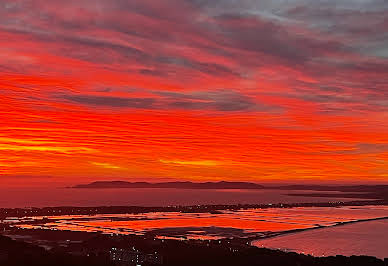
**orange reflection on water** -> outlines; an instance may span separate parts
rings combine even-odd
[[[25,220],[41,221],[41,223],[31,225],[27,222],[16,226],[27,229],[32,229],[43,228],[55,230],[64,230],[94,232],[99,231],[108,234],[143,234],[155,230],[165,230],[175,232],[188,238],[197,238],[201,239],[225,237],[225,235],[234,235],[236,229],[240,235],[253,233],[258,234],[268,232],[277,232],[298,229],[312,228],[319,225],[324,226],[329,226],[341,222],[346,222],[364,219],[369,219],[388,216],[388,206],[362,206],[360,207],[320,208],[317,207],[280,209],[254,209],[234,211],[223,211],[217,214],[205,213],[153,212],[155,213],[131,214],[103,214],[90,216],[86,215],[61,216],[39,217],[26,217]],[[165,236],[171,236],[167,232]]]
[[[89,226],[103,228],[129,228],[135,231],[144,231],[152,229],[185,227],[213,227],[236,228],[260,232],[273,231],[271,232],[281,231],[299,228],[305,228],[309,227],[308,225],[290,224],[288,223],[276,222],[245,220],[230,218],[180,218],[175,219],[148,220],[134,221],[100,221],[82,222],[76,223],[82,226]]]

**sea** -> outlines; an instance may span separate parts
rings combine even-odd
[[[313,193],[315,191],[271,190],[267,189],[261,190],[231,189],[222,189],[218,190],[208,189],[177,189],[155,188],[138,189],[130,188],[106,189],[83,189],[59,187],[55,188],[51,187],[46,188],[33,187],[35,188],[0,188],[0,208],[46,207],[65,206],[146,206],[200,205],[223,204],[261,204],[326,202],[359,200],[356,198],[346,198],[336,197],[337,191],[326,192],[334,195],[329,198],[325,197],[297,196],[289,195],[294,193],[303,194]]]
[[[22,224],[18,226],[28,229],[41,228],[57,230],[66,230],[100,232],[108,234],[136,234],[153,233],[155,237],[179,239],[183,241],[187,239],[213,240],[238,237],[257,237],[251,244],[257,246],[309,254],[316,256],[345,255],[367,255],[382,258],[388,257],[388,220],[363,220],[388,217],[388,206],[345,206],[343,207],[314,207],[255,209],[235,211],[224,210],[218,213],[181,213],[167,212],[136,214],[117,214],[85,216],[63,216],[49,217],[49,222]],[[0,208],[66,206],[162,206],[228,204],[265,204],[290,203],[335,202],[357,200],[362,198],[343,198],[331,191],[332,197],[312,197],[307,194],[315,191],[253,190],[165,189],[79,189],[58,187],[60,188],[0,188]],[[44,217],[27,217],[27,220],[40,220],[45,221]],[[282,233],[296,229],[306,230],[296,233]],[[305,194],[307,196],[293,196],[292,193]],[[353,223],[342,225],[349,222]]]

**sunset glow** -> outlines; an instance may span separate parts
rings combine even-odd
[[[382,182],[388,179],[388,22],[388,3],[369,5],[361,1],[339,1],[337,5],[305,5],[303,0],[281,1],[264,1],[135,0],[131,1],[109,0],[46,1],[38,0],[5,0],[0,3],[0,171],[2,185],[16,182],[25,186],[38,182],[73,184],[98,180],[157,181],[162,180],[280,182],[306,181],[311,182]]]

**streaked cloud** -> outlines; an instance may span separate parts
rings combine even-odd
[[[68,147],[48,146],[32,146],[18,145],[0,144],[0,150],[24,151],[40,151],[45,152],[43,151],[54,152],[60,152],[64,153],[77,152],[86,152],[88,153],[93,152],[96,150],[90,148],[84,147]]]
[[[206,166],[204,167],[213,166],[217,166],[222,164],[221,162],[209,160],[190,161],[180,160],[168,160],[160,159],[159,161],[165,164],[185,165],[192,166]]]
[[[125,177],[216,180],[308,179],[315,180],[382,180],[388,160],[388,112],[387,2],[380,0],[355,1],[269,0],[162,0],[81,0],[77,1],[3,0],[0,5],[0,155],[3,173],[19,176],[47,175],[65,180],[82,176],[121,178]]]
[[[117,97],[102,95],[63,95],[61,97],[68,101],[84,105],[109,108],[124,108],[147,109],[152,109],[171,110],[175,109],[188,110],[208,110],[228,112],[239,111],[269,111],[279,109],[279,107],[273,106],[255,101],[250,97],[242,94],[233,90],[214,90],[216,91],[189,92],[185,93],[179,92],[165,92],[161,91],[147,92],[150,96],[146,98],[134,97],[129,96],[125,97]]]
[[[68,95],[64,97],[64,98],[70,101],[82,104],[100,106],[115,107],[138,108],[148,109],[152,107],[154,100],[150,98],[127,98],[107,96],[103,96],[81,95]]]
[[[92,164],[96,166],[103,167],[101,168],[114,169],[125,169],[119,166],[108,163],[98,162],[89,162]]]

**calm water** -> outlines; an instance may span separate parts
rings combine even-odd
[[[256,204],[279,203],[314,202],[341,201],[348,201],[356,199],[332,198],[302,197],[285,195],[288,193],[310,193],[313,191],[295,191],[273,190],[202,190],[180,189],[85,189],[45,188],[23,189],[12,188],[0,189],[0,207],[35,207],[58,206],[96,206],[119,205],[144,206],[192,205],[201,204]]]
[[[340,254],[345,256],[358,255],[367,255],[382,258],[388,257],[388,220],[379,220],[377,221],[363,222],[352,224],[327,228],[308,231],[287,235],[277,237],[255,242],[255,246],[262,246],[274,249],[280,249],[319,256],[327,256]]]
[[[51,220],[42,220],[44,217],[32,217],[28,219],[43,222],[31,224],[26,220],[16,225],[25,228],[41,228],[57,230],[66,230],[94,232],[98,231],[108,234],[151,234],[159,238],[192,239],[212,239],[242,237],[262,237],[272,233],[296,229],[309,229],[319,226],[332,226],[339,222],[354,221],[388,216],[388,206],[363,206],[359,207],[324,208],[258,209],[235,211],[223,211],[217,214],[203,213],[181,213],[165,212],[141,214],[81,216],[67,216],[47,217]],[[271,203],[319,202],[355,200],[351,199],[335,198],[335,192],[332,198],[302,197],[285,195],[294,191],[270,190],[192,190],[170,189],[71,189],[59,188],[57,189],[36,189],[32,190],[14,189],[0,190],[0,207],[59,206],[137,205],[142,206],[190,205],[201,204]],[[362,254],[380,257],[388,257],[388,221],[374,221],[358,223],[350,225],[329,227],[324,229],[318,229],[257,241],[255,245],[273,248],[278,248],[317,255],[357,255]]]
[[[56,230],[66,230],[94,232],[99,231],[109,234],[140,234],[151,233],[157,236],[194,238],[203,239],[233,237],[259,237],[264,236],[271,232],[278,232],[296,229],[305,229],[319,226],[332,226],[339,222],[344,222],[383,217],[388,216],[388,206],[364,206],[360,207],[320,208],[315,207],[282,209],[254,209],[235,211],[223,211],[217,214],[205,213],[192,213],[164,212],[137,214],[103,215],[52,216],[45,220],[41,217],[24,218],[26,222],[16,225],[28,229],[36,229],[40,228]],[[332,234],[332,238],[327,241],[334,241],[336,236]],[[27,223],[32,219],[34,223]]]

